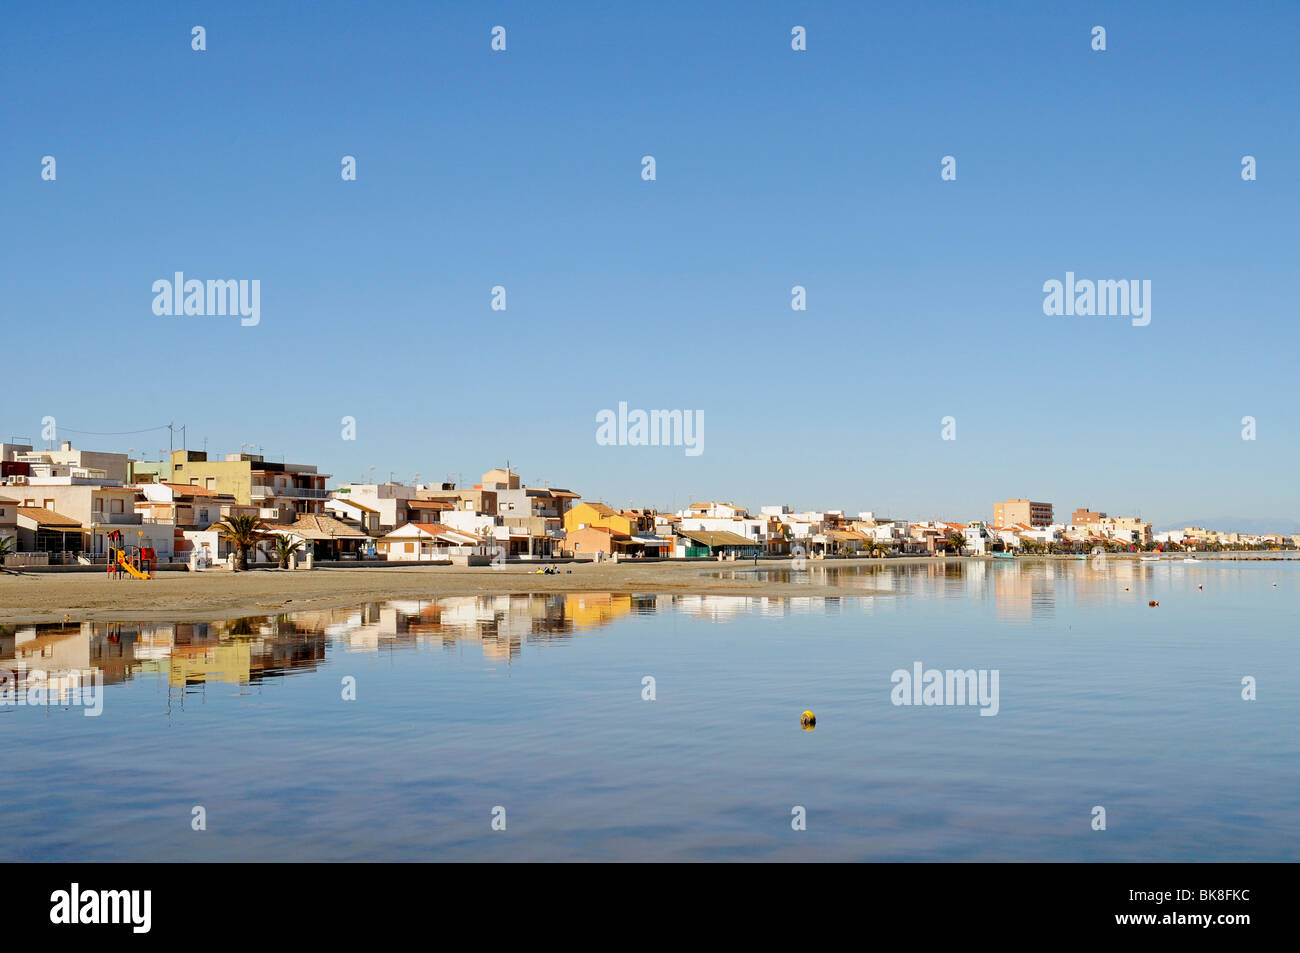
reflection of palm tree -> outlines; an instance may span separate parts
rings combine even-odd
[[[252,618],[245,617],[234,620],[228,634],[232,636],[249,636],[254,634],[253,622]]]

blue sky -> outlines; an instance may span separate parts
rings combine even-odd
[[[993,501],[1015,495],[1167,521],[1213,515],[1296,519],[1296,222],[1300,220],[1300,70],[1294,52],[1300,4],[954,3],[763,3],[745,4],[500,3],[324,4],[55,4],[8,9],[0,46],[0,301],[6,354],[0,437],[37,436],[47,414],[77,446],[118,450],[166,447],[167,433],[92,435],[187,423],[189,445],[223,453],[252,442],[273,459],[316,463],[339,478],[476,475],[508,459],[528,482],[550,481],[617,504],[681,505],[698,498],[988,519]],[[189,277],[260,279],[261,324],[243,328],[236,317],[156,317],[151,284],[180,270]],[[688,458],[681,448],[597,446],[595,415],[616,405],[703,410],[704,454]],[[1043,282],[1066,275],[1152,281],[1152,320],[1043,315]],[[957,181],[940,182],[941,156],[957,157]],[[1257,157],[1258,181],[1241,181],[1241,156]],[[808,288],[808,311],[790,310],[793,285]],[[341,156],[357,157],[357,181],[340,180]],[[808,51],[790,50],[793,25],[807,27]],[[490,288],[506,286],[508,310],[490,310]],[[490,30],[505,25],[508,51],[490,51]],[[641,156],[656,156],[657,181],[641,180]],[[193,25],[207,28],[207,51],[190,50]],[[41,181],[43,155],[57,158],[57,181]],[[1096,24],[1107,27],[1107,51],[1089,48]],[[357,440],[341,440],[343,416],[357,418]],[[1257,418],[1258,439],[1240,439],[1245,415]],[[946,415],[956,417],[957,440],[939,437]]]

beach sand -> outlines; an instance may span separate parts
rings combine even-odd
[[[394,598],[551,592],[667,593],[767,596],[862,596],[895,594],[863,587],[827,585],[828,575],[818,572],[806,583],[767,581],[758,578],[752,562],[632,562],[560,564],[561,575],[537,575],[537,565],[513,564],[504,567],[398,566],[245,571],[160,572],[151,581],[110,579],[105,572],[0,574],[0,623],[71,621],[205,621],[239,616],[340,607]],[[817,566],[869,564],[882,560],[860,559],[812,564]],[[789,569],[789,560],[760,562],[758,569]],[[718,578],[717,573],[736,574],[736,578]],[[912,560],[889,559],[889,565]]]

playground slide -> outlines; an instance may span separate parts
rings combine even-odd
[[[125,556],[118,556],[118,565],[134,577],[146,580],[151,579],[151,576],[141,572],[131,565]]]

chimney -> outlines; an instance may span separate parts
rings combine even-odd
[[[64,440],[61,444],[61,451],[72,451],[72,446],[71,441]]]

